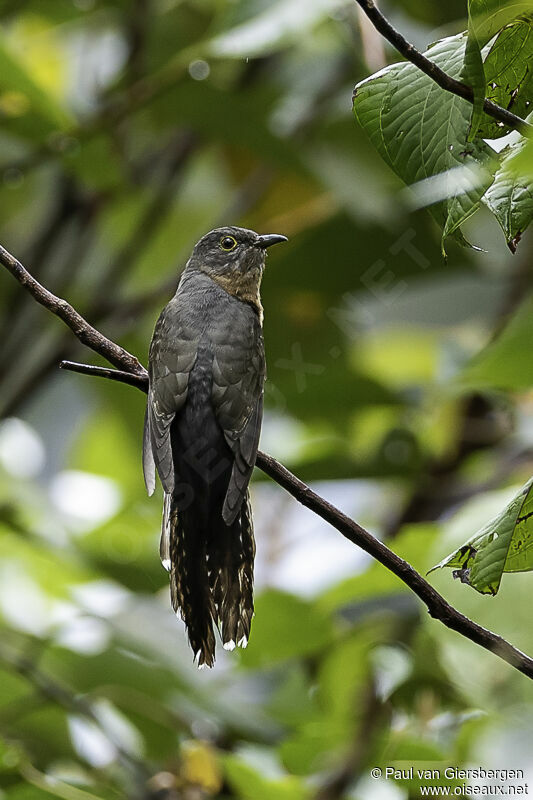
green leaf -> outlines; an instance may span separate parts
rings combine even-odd
[[[256,613],[253,626],[253,635],[248,648],[242,652],[242,662],[249,667],[254,667],[273,664],[294,657],[304,656],[316,651],[325,646],[332,637],[332,626],[328,615],[324,613],[313,603],[281,591],[269,590],[260,595],[256,603]]]
[[[320,771],[334,763],[334,757],[335,749],[341,746],[348,740],[351,732],[349,727],[345,722],[323,715],[306,722],[297,728],[294,734],[289,736],[282,741],[279,748],[279,754],[285,768],[292,774],[305,776]]]
[[[521,390],[530,388],[533,384],[533,361],[531,357],[531,343],[533,339],[533,297],[529,297],[520,307],[495,341],[487,346],[459,376],[458,381],[463,388],[490,388],[510,390]]]
[[[355,635],[349,638],[345,638],[328,652],[321,665],[319,673],[318,699],[322,707],[322,714],[353,725],[354,720],[361,712],[361,700],[355,687],[361,686],[369,677],[370,670],[369,659],[369,652],[379,639],[378,625],[372,624],[367,631],[357,630]]]
[[[501,226],[510,249],[514,254],[522,234],[533,218],[533,188],[530,178],[521,171],[520,167],[523,154],[529,144],[529,140],[522,137],[518,142],[508,147],[503,153],[501,164],[495,175],[494,181],[483,197],[483,201],[493,213]]]
[[[300,780],[293,776],[287,776],[276,780],[270,779],[260,774],[257,770],[234,755],[226,755],[224,759],[225,777],[236,796],[245,800],[305,800],[310,796],[309,792]]]
[[[531,184],[533,181],[533,137],[529,136],[525,141],[522,148],[517,150],[514,158],[513,159],[513,168],[524,180],[528,180]]]
[[[469,23],[474,30],[480,46],[484,46],[489,40],[503,28],[521,15],[533,12],[533,0],[469,0]]]
[[[471,586],[480,593],[495,595],[498,591],[503,573],[529,571],[533,569],[533,491],[533,478],[531,478],[501,513],[490,521],[467,542],[430,570],[430,572],[438,568],[449,567],[455,569],[454,576]]]
[[[474,94],[474,101],[472,109],[472,118],[468,137],[471,141],[476,134],[483,117],[483,104],[485,97],[485,90],[486,82],[485,73],[481,51],[474,27],[469,19],[468,34],[465,50],[465,55],[463,68],[461,72],[461,81],[472,87]],[[473,1],[469,0],[469,9]]]
[[[533,26],[531,18],[520,18],[511,23],[501,31],[491,46],[485,58],[484,67],[486,86],[484,93],[488,99],[522,117],[526,117],[530,110],[533,91],[533,72],[531,68],[533,57]],[[487,138],[498,138],[507,134],[510,128],[484,115],[479,126],[478,135]]]
[[[483,195],[493,179],[493,150],[481,140],[467,143],[472,113],[471,105],[464,100],[444,91],[411,63],[399,63],[386,68],[357,85],[354,94],[354,110],[356,117],[381,155],[406,184],[410,185],[434,176],[440,176],[438,205],[433,205],[432,212],[443,225],[443,238],[453,235],[464,243],[459,227],[478,209]],[[424,54],[456,79],[460,77],[465,55],[466,33],[440,40]]]

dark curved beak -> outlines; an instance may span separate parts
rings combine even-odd
[[[261,249],[266,249],[275,244],[284,242],[288,241],[287,237],[283,235],[277,234],[260,235],[257,244]]]

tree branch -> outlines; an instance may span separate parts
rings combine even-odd
[[[260,451],[257,457],[257,466],[296,499],[335,528],[346,538],[361,548],[393,573],[423,601],[432,617],[505,661],[528,677],[533,679],[533,659],[520,651],[500,636],[482,627],[452,607],[414,568],[361,526],[315,492],[272,457]],[[70,362],[62,362],[62,368],[128,383],[146,392],[148,387],[147,372],[134,356],[96,330],[66,301],[57,297],[40,285],[14,257],[0,246],[0,261],[33,296],[40,303],[62,319],[71,329],[79,340],[119,368],[115,370]]]
[[[445,90],[458,96],[473,104],[474,100],[474,93],[471,87],[453,78],[421,53],[398,31],[391,24],[376,6],[372,0],[355,0],[377,30],[397,51]],[[485,98],[483,105],[484,112],[504,125],[524,133],[533,132],[533,126],[525,120],[506,109]]]
[[[105,378],[133,386],[137,387],[146,393],[148,390],[148,374],[146,370],[140,373],[134,373],[122,370],[108,368],[80,363],[67,360],[62,360],[58,368],[66,370],[88,375]]]
[[[141,376],[146,370],[135,357],[94,328],[65,300],[54,295],[37,281],[16,258],[0,245],[0,262],[33,297],[39,303],[61,319],[73,332],[80,341],[88,347],[101,355],[112,364],[117,367]]]
[[[318,495],[273,458],[263,453],[258,453],[257,464],[260,468],[301,503],[334,527],[347,538],[377,560],[404,582],[426,605],[431,616],[472,641],[497,655],[533,680],[533,659],[518,650],[501,637],[484,628],[471,620],[451,606],[410,564],[398,556],[384,544],[341,511]]]

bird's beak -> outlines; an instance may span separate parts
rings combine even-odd
[[[287,237],[283,235],[277,234],[260,235],[257,244],[261,249],[266,249],[273,245],[287,241]]]

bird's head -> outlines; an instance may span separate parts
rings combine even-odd
[[[233,226],[228,226],[212,230],[201,238],[195,246],[187,265],[188,269],[199,270],[207,274],[228,292],[248,302],[258,301],[259,288],[265,263],[266,251],[270,246],[288,240],[285,236],[278,234],[261,235],[251,230]]]

